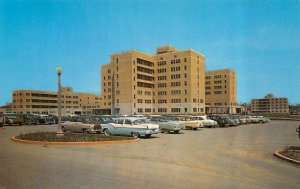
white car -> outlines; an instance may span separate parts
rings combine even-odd
[[[202,127],[209,127],[209,128],[218,126],[217,122],[206,117],[208,116],[204,115],[202,116],[192,116],[193,121],[194,120],[197,120],[201,122]]]

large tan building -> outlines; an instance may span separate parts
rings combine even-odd
[[[102,66],[101,72],[102,88],[102,103],[104,111],[112,109],[112,113],[131,114],[205,114],[205,90],[204,86],[205,68],[205,57],[201,54],[193,50],[178,50],[171,46],[164,46],[157,48],[156,54],[153,55],[132,50],[111,55],[110,63]]]
[[[236,83],[237,79],[236,76],[236,72],[232,69],[223,69],[219,70],[206,71],[205,82],[205,99],[207,107],[206,108],[206,113],[210,114],[211,113],[223,113],[228,114],[241,113],[241,108],[238,104],[236,98],[237,94],[236,89]]]
[[[24,113],[45,114],[57,114],[58,109],[57,108],[58,99],[57,96],[57,92],[52,91],[30,90],[17,90],[13,92],[12,100],[13,98],[12,107],[12,112],[18,113],[20,114]],[[101,99],[99,95],[92,94],[88,93],[74,93],[72,87],[62,87],[62,115],[87,114],[92,114],[94,109],[100,108],[101,103]]]
[[[285,114],[289,113],[289,107],[288,98],[277,98],[275,97],[271,94],[267,94],[264,98],[256,99],[252,99],[251,102],[251,112],[254,113],[264,113]]]

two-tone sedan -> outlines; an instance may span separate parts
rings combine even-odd
[[[132,136],[135,138],[137,138],[143,135],[146,137],[150,137],[152,134],[156,134],[160,132],[158,124],[148,123],[145,122],[145,119],[138,118],[134,117],[121,117],[123,118],[119,118],[113,123],[102,124],[101,126],[102,130],[105,134],[106,135],[121,135]]]
[[[62,123],[62,128],[63,132],[67,132],[67,131],[71,132],[75,132],[92,133],[101,133],[101,125],[100,125],[102,120],[97,116],[75,116],[77,117],[72,117],[70,121],[65,121],[67,122]]]
[[[174,118],[173,120],[167,117],[152,117],[150,120],[151,123],[159,124],[159,129],[160,127],[161,132],[166,133],[175,132],[173,133],[178,133],[181,131],[179,130],[185,129],[185,128],[184,124],[180,123],[180,122],[175,120],[175,117],[172,118]]]

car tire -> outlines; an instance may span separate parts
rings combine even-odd
[[[64,126],[62,126],[62,131],[65,132],[66,132],[66,130]]]
[[[169,134],[170,132],[170,130],[168,129],[163,129],[163,132]]]
[[[174,131],[175,134],[178,134],[179,132],[179,130]]]
[[[108,130],[110,129],[106,129],[105,128],[104,133],[106,136],[110,136],[111,134],[112,133]]]
[[[140,135],[138,132],[133,132],[132,134],[133,138],[137,139]]]
[[[86,129],[82,129],[83,133],[88,134],[88,130]]]
[[[151,137],[151,134],[146,134],[145,137],[147,138]]]

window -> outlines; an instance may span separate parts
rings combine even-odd
[[[182,84],[179,82],[171,82],[171,86],[173,87],[177,86],[180,86]]]
[[[161,68],[163,69],[158,69],[157,71],[158,73],[162,73],[166,72],[166,68]]]
[[[151,112],[151,108],[145,108],[145,112]]]
[[[150,104],[151,104],[151,100],[145,100],[145,103]]]
[[[223,87],[221,86],[214,86],[214,89],[221,89]]]
[[[138,99],[138,103],[143,103],[143,100],[142,99]]]
[[[171,108],[171,112],[180,112],[180,108]]]
[[[143,112],[143,109],[142,108],[138,108],[138,112],[141,113]]]
[[[222,75],[215,75],[214,78],[222,78]]]
[[[137,63],[140,64],[152,67],[153,65],[154,67],[154,63],[143,59],[137,58]]]
[[[214,94],[222,94],[222,91],[214,91]]]
[[[167,95],[167,91],[158,91],[158,95]]]
[[[179,90],[174,90],[170,92],[172,93],[170,94],[174,95],[181,94],[181,91]]]
[[[210,95],[212,93],[210,92],[205,92],[205,95]]]
[[[176,67],[171,67],[171,71],[173,72],[174,71],[180,71],[180,66]]]
[[[223,82],[221,80],[217,80],[213,82],[215,83],[213,84],[219,84]]]
[[[151,92],[149,91],[145,91],[145,95],[150,95],[151,97]]]
[[[158,112],[167,112],[167,108],[158,108]]]
[[[158,88],[167,87],[167,84],[165,83],[159,83],[158,86]]]
[[[171,99],[171,103],[181,103],[181,99]]]
[[[167,103],[167,100],[165,99],[159,99],[158,102],[159,104],[163,103]]]
[[[158,76],[158,80],[166,80],[166,76]]]
[[[158,64],[156,65],[161,66],[166,65],[166,61],[161,61],[156,63]]]
[[[171,64],[175,64],[180,63],[180,59],[173,59],[175,60],[171,60]]]
[[[173,74],[175,75],[171,75],[171,79],[179,79],[180,78],[180,74]]]

